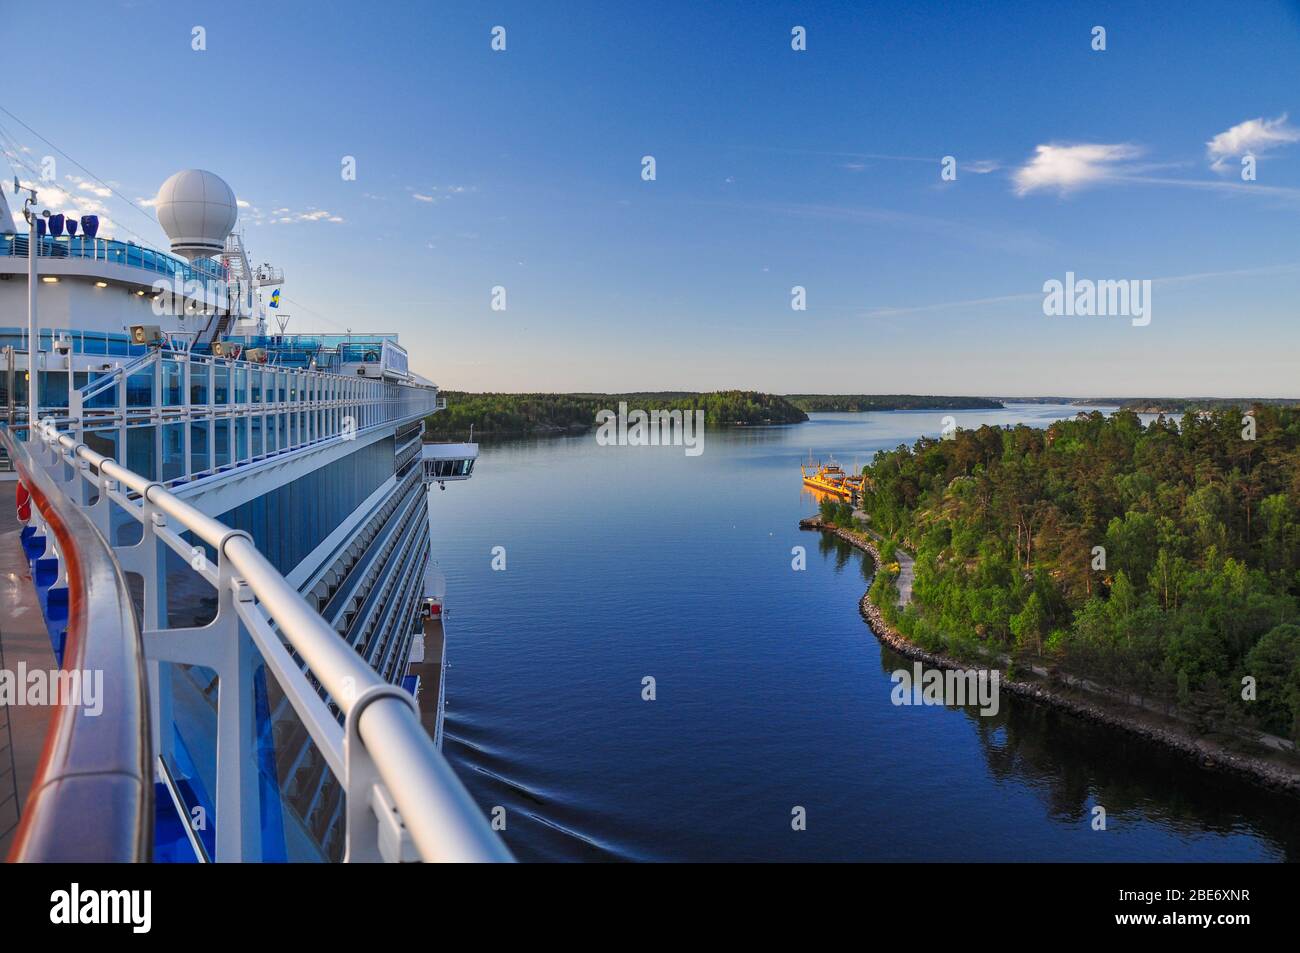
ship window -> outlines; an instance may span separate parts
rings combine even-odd
[[[163,426],[162,433],[162,459],[159,473],[157,479],[164,482],[182,477],[185,471],[183,422]]]
[[[67,372],[63,370],[57,371],[40,371],[41,381],[39,398],[42,408],[67,408],[68,390]]]
[[[167,406],[178,406],[182,403],[181,370],[180,364],[174,360],[163,360],[161,364],[162,374],[162,405]]]
[[[248,459],[251,455],[249,451],[247,417],[242,416],[230,421],[235,435],[235,449],[236,459],[241,461]]]
[[[145,475],[155,480],[154,451],[154,426],[144,426],[127,429],[126,459],[122,463],[129,469],[139,474]]]
[[[214,422],[214,464],[218,467],[229,465],[231,452],[230,439],[230,421],[226,419],[219,419]]]
[[[229,404],[230,398],[230,367],[224,364],[220,364],[215,367],[215,378],[213,390],[213,403],[221,405]]]
[[[150,366],[131,374],[127,379],[127,406],[132,407],[140,407],[147,408],[153,406],[153,383],[155,368]]]
[[[208,401],[208,377],[209,369],[207,365],[195,364],[191,366],[190,387],[190,401],[192,405],[206,405]]]
[[[108,353],[107,342],[105,336],[101,334],[92,334],[88,333],[83,336],[83,340],[82,349],[83,353],[91,355],[105,355]]]
[[[206,422],[196,422],[190,424],[191,449],[190,466],[191,473],[203,472],[209,469],[208,452],[208,426]]]

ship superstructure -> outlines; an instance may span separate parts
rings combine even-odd
[[[0,832],[16,859],[194,860],[503,859],[507,854],[440,755],[445,666],[441,591],[430,572],[429,487],[470,477],[476,445],[425,445],[423,419],[446,406],[434,384],[412,372],[396,334],[289,334],[268,330],[266,292],[284,282],[278,268],[251,264],[239,234],[234,193],[213,173],[190,169],[167,179],[156,207],[173,253],[99,236],[94,222],[29,209],[0,240],[0,468],[10,475],[17,529],[0,537],[22,547],[49,639],[51,667],[104,673],[103,711],[91,716],[75,702],[52,706],[40,739],[39,762],[14,793],[22,808],[16,829]]]

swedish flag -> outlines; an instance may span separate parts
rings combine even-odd
[[[276,288],[272,293],[270,297],[270,308],[278,308],[280,296],[280,289]]]

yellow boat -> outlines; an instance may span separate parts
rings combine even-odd
[[[833,460],[825,465],[812,463],[810,454],[810,463],[800,465],[804,485],[819,491],[844,499],[850,499],[861,492],[863,481],[862,475],[855,476],[846,474]]]

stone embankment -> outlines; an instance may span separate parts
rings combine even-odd
[[[1107,694],[1104,700],[1092,701],[1077,697],[1082,681],[1075,680],[1072,688],[1058,688],[1048,683],[1000,679],[1000,689],[1098,724],[1135,735],[1179,753],[1204,767],[1235,775],[1260,786],[1287,794],[1300,794],[1300,768],[1234,751],[1217,742],[1195,736],[1190,729],[1171,719],[1153,717],[1150,712],[1127,704]],[[927,651],[908,640],[885,620],[880,610],[864,592],[859,604],[860,613],[878,640],[900,655],[936,668],[968,671],[974,667],[952,658]],[[800,528],[829,533],[866,552],[879,567],[882,561],[874,539],[862,533],[825,523],[819,516],[800,520]]]

